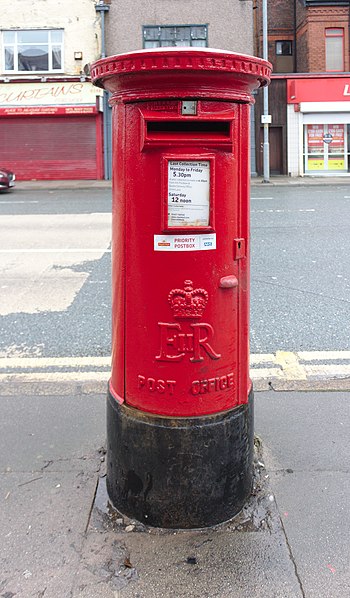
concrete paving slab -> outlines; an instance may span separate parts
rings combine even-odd
[[[255,431],[263,440],[265,456],[268,450],[274,462],[268,464],[275,469],[290,469],[302,471],[349,471],[349,435],[348,431],[350,426],[350,395],[346,392],[318,393],[306,392],[275,392],[265,393],[256,393],[255,410]]]
[[[349,450],[350,398],[348,393],[256,393],[256,429],[263,443],[266,467],[270,474],[271,488],[277,503],[298,577],[306,598],[342,598],[350,594],[350,559],[349,555],[350,521],[350,479]]]
[[[96,473],[61,472],[52,473],[45,472],[41,477],[28,473],[7,473],[0,476],[1,491],[0,498],[0,528],[1,532],[0,553],[0,595],[21,598],[45,596],[45,598],[68,598],[78,567],[86,527],[96,484]]]
[[[270,179],[269,183],[265,183],[262,177],[251,177],[251,186],[262,186],[268,189],[269,186],[308,186],[316,185],[327,186],[346,186],[350,184],[349,176],[334,176],[330,177],[326,176],[304,176],[292,177],[284,175],[272,175]]]
[[[105,395],[69,396],[13,396],[1,397],[0,471],[39,471],[47,467],[51,470],[67,470],[68,466],[76,471],[82,470],[82,461],[96,455],[96,451],[105,441]],[[64,460],[69,460],[69,464]]]
[[[70,594],[78,567],[103,455],[98,449],[105,441],[105,399],[100,396],[72,396],[68,397],[28,396],[15,395],[11,397],[1,397],[0,468],[0,596],[8,598],[28,598],[32,596],[50,598],[67,598]]]
[[[100,478],[93,510],[73,593],[74,598],[101,598],[107,596],[158,598],[216,597],[249,598],[254,596],[296,598],[302,595],[276,504],[271,496],[264,466],[261,460],[261,446],[257,442],[256,451],[254,489],[252,495],[241,513],[229,522],[207,529],[197,530],[167,530],[148,527],[122,515],[110,505],[106,489],[105,477]]]
[[[106,596],[119,596],[127,598],[250,598],[257,596],[280,598],[298,598],[302,595],[282,530],[271,532],[208,531],[149,532],[113,533],[109,532],[101,533],[91,532],[85,546],[74,597],[99,598]]]
[[[208,530],[178,531],[149,529],[123,517],[112,529],[106,524],[98,526],[91,512],[102,455],[98,450],[105,440],[105,395],[47,396],[1,396],[0,474],[0,598],[165,598],[342,598],[350,594],[349,538],[350,534],[350,474],[348,460],[348,430],[350,422],[350,402],[348,393],[278,393],[271,391],[256,393],[256,430],[262,442],[266,471],[261,463],[261,496],[245,525],[230,522]]]
[[[343,598],[350,595],[350,505],[349,501],[350,485],[350,474],[337,471],[333,472],[297,472],[287,475],[277,473],[271,475],[271,482],[298,574],[300,578],[304,594],[308,598]]]
[[[137,563],[139,581],[128,585],[124,592],[125,597],[149,596],[150,598],[164,596],[171,598],[186,597],[226,598],[230,597],[249,598],[253,596],[271,596],[283,598],[291,597],[296,598],[302,595],[294,574],[293,567],[283,535],[260,532],[253,533],[223,532],[183,533],[159,538],[134,536],[126,539],[125,544],[130,553],[131,562]]]

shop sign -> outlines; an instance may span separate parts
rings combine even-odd
[[[337,146],[343,149],[344,145],[344,125],[340,124],[337,124],[333,125],[329,124],[328,127],[328,137],[330,134],[332,145],[333,146]]]
[[[74,105],[96,105],[96,96],[102,95],[103,91],[95,87],[89,82],[56,82],[46,83],[37,82],[33,83],[8,83],[0,84],[0,108],[12,107]]]
[[[332,158],[330,155],[328,158],[328,170],[345,170],[345,163],[344,159]]]
[[[310,158],[312,159],[308,159],[308,170],[324,170],[324,160],[322,159],[314,159]]]
[[[304,79],[287,79],[287,102],[290,104],[298,104],[301,102],[339,102],[350,101],[350,79],[342,77],[324,78],[309,77]]]
[[[308,141],[308,146],[310,149],[317,148],[321,148],[323,143],[329,144],[332,143],[332,146],[336,146],[339,148],[343,149],[344,145],[344,125],[338,124],[333,125],[329,124],[327,132],[324,131],[324,125],[320,124],[318,125],[308,125],[307,129]]]
[[[323,125],[309,125],[307,129],[308,139],[308,146],[310,149],[313,148],[322,148],[324,139],[324,129]]]
[[[14,117],[21,116],[37,116],[52,115],[56,116],[65,115],[73,115],[96,114],[98,111],[96,105],[94,106],[44,106],[22,107],[0,107],[0,116]]]

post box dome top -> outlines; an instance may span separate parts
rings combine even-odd
[[[96,61],[91,67],[91,77],[94,84],[111,92],[115,100],[130,101],[157,98],[180,98],[184,97],[199,98],[211,98],[251,102],[253,90],[269,84],[272,67],[270,63],[259,58],[216,49],[198,48],[160,48],[149,50],[141,50],[109,57]]]

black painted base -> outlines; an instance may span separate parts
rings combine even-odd
[[[148,525],[167,528],[196,528],[209,526],[228,520],[240,511],[251,491],[253,470],[253,391],[250,391],[248,404],[220,414],[193,418],[163,417],[145,413],[118,403],[109,393],[107,401],[107,488],[111,502],[119,511]]]

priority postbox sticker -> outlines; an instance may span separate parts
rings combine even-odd
[[[209,226],[210,177],[210,162],[207,160],[196,161],[182,160],[181,161],[169,160],[168,165],[168,227],[188,227]]]
[[[211,250],[216,249],[216,233],[211,233],[209,234],[175,235],[154,235],[154,251],[190,251]]]

